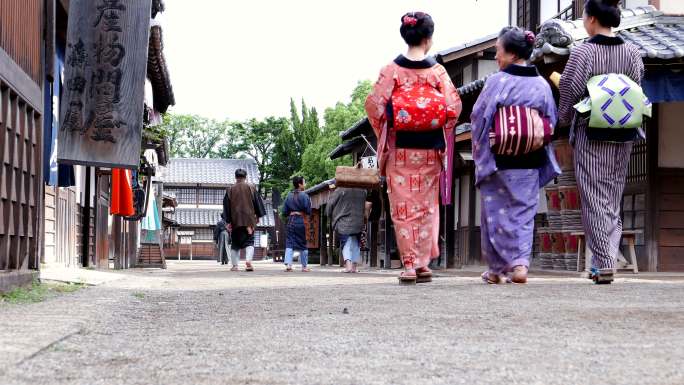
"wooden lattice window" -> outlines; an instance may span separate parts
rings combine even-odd
[[[178,204],[196,204],[197,198],[197,194],[195,189],[191,188],[179,188],[175,190],[175,191]]]
[[[628,230],[645,230],[646,214],[646,193],[635,193],[633,194],[626,194],[623,196],[622,209],[622,213],[623,229]],[[636,239],[636,246],[642,246],[645,244],[643,231],[642,234],[637,234]]]
[[[539,20],[540,7],[539,0],[518,0],[517,7],[517,22],[519,26],[528,30],[536,30]]]
[[[628,170],[627,183],[631,184],[638,183],[638,184],[645,183],[647,178],[647,143],[645,140],[641,140],[634,143],[632,151]]]
[[[202,241],[213,240],[213,233],[212,229],[206,228],[201,228],[199,229],[194,229],[194,232],[193,241]]]
[[[222,204],[223,200],[226,190],[222,189],[199,189],[199,204],[219,205]]]

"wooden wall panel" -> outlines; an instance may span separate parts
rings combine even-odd
[[[45,206],[44,211],[45,223],[44,232],[45,236],[44,243],[44,257],[42,261],[44,263],[49,263],[56,262],[56,203],[55,188],[49,185],[45,190]]]
[[[0,5],[0,46],[24,71],[28,75],[38,84],[42,84],[41,46],[42,40],[43,0],[1,0]]]
[[[684,247],[659,247],[659,264],[658,271],[684,271]]]
[[[680,247],[684,246],[684,229],[661,229],[659,233],[659,247]]]
[[[669,211],[665,212],[661,212],[660,217],[660,229],[680,229],[684,228],[684,211]]]
[[[42,206],[44,189],[42,179],[42,116],[6,83],[0,80],[0,270],[12,270],[37,269],[43,249],[39,248],[42,225]]]

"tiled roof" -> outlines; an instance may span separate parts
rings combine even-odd
[[[438,52],[436,56],[437,61],[441,63],[447,62],[485,50],[494,47],[498,34],[492,34],[476,40]]]
[[[196,184],[219,186],[227,186],[235,183],[235,170],[242,168],[247,171],[247,182],[254,184],[258,184],[259,180],[259,172],[255,161],[250,159],[245,160],[231,159],[202,159],[172,158],[166,167],[159,167],[157,179],[166,184],[187,185],[198,185]]]
[[[361,149],[363,146],[367,145],[363,138],[358,136],[350,140],[344,142],[337,146],[329,155],[331,160],[337,159]]]
[[[324,181],[304,191],[307,195],[313,195],[319,193],[319,192],[329,190],[335,183],[335,179],[331,179]]]
[[[179,208],[181,207],[175,209],[172,219],[181,226],[195,227],[214,226],[221,218],[222,209],[214,208]],[[271,227],[275,226],[275,214],[272,203],[271,201],[264,201],[264,203],[267,214],[261,218],[257,226],[260,227]]]
[[[670,60],[684,57],[684,16],[665,15],[652,6],[645,6],[622,11],[622,19],[620,27],[615,29],[616,34],[639,48],[643,58],[655,60]],[[537,62],[549,56],[567,56],[575,45],[582,42],[588,38],[582,20],[569,21],[551,20],[545,23],[539,36],[531,60]],[[569,36],[570,40],[558,38],[562,35]],[[557,45],[558,40],[565,43]]]
[[[357,122],[348,129],[340,133],[341,140],[348,140],[361,135],[365,135],[367,138],[372,136],[373,137],[375,136],[374,132],[369,122],[368,118],[363,118]]]
[[[148,51],[147,75],[152,84],[153,92],[153,99],[154,109],[161,113],[166,113],[168,107],[175,104],[175,98],[170,79],[167,63],[163,51],[162,29],[160,25],[153,25],[150,30]]]

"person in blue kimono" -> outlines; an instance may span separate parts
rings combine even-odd
[[[535,38],[533,33],[516,27],[507,27],[502,30],[496,44],[496,59],[501,71],[489,77],[475,105],[471,116],[473,145],[473,156],[476,168],[476,185],[481,193],[481,250],[490,268],[481,277],[488,283],[502,283],[509,279],[516,283],[526,283],[533,242],[534,220],[537,210],[540,189],[561,173],[551,143],[536,151],[517,156],[502,156],[493,154],[490,145],[490,135],[496,115],[500,107],[519,106],[533,109],[555,126],[557,119],[556,105],[549,84],[540,76],[535,67],[525,64],[532,52]],[[507,273],[513,273],[510,279]]]
[[[283,207],[283,214],[287,219],[287,230],[285,260],[286,271],[292,271],[292,264],[295,251],[300,252],[299,257],[302,268],[302,272],[308,272],[311,270],[307,267],[308,261],[308,251],[305,230],[305,216],[311,215],[311,201],[308,195],[304,192],[305,184],[304,178],[300,176],[295,176],[292,181],[294,189],[286,198]]]

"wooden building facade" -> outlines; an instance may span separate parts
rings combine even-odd
[[[111,169],[104,167],[73,166],[58,164],[56,151],[58,132],[62,126],[60,111],[63,100],[64,78],[53,74],[61,74],[65,64],[65,55],[67,44],[67,29],[69,22],[69,1],[48,1],[46,28],[52,47],[45,49],[46,65],[46,78],[43,92],[45,112],[43,122],[44,141],[42,166],[45,174],[44,214],[44,242],[41,260],[48,267],[63,268],[92,267],[105,269],[110,268],[129,268],[137,265],[140,230],[140,214],[127,219],[110,215]],[[167,160],[168,146],[164,138],[159,136],[153,127],[161,122],[161,114],[175,101],[162,48],[161,26],[155,19],[156,15],[163,10],[163,1],[154,1],[151,9],[149,38],[145,43],[148,49],[144,99],[139,101],[144,104],[142,149],[154,151],[153,162],[143,155],[139,163],[146,166],[137,170],[137,181],[142,185],[148,182],[157,164],[165,164]],[[143,34],[139,38],[146,39],[147,35]]]
[[[215,259],[218,251],[213,239],[213,229],[221,217],[223,209],[222,203],[227,188],[235,183],[235,170],[241,168],[247,171],[247,182],[258,186],[259,172],[256,163],[252,160],[224,159],[191,159],[175,158],[170,160],[168,166],[161,170],[158,179],[164,186],[164,193],[177,200],[177,207],[172,211],[166,211],[163,218],[176,224],[167,228],[163,234],[164,254],[170,259]],[[275,240],[275,220],[272,202],[266,199],[265,204],[267,215],[260,220],[255,231],[255,259],[261,259],[267,256],[271,243]]]
[[[46,40],[43,34],[45,19],[45,4],[43,0],[5,0],[0,7],[0,198],[0,291],[12,286],[30,283],[39,267],[42,243],[43,193],[42,149],[43,137],[42,133],[44,69],[44,51],[46,47]]]

